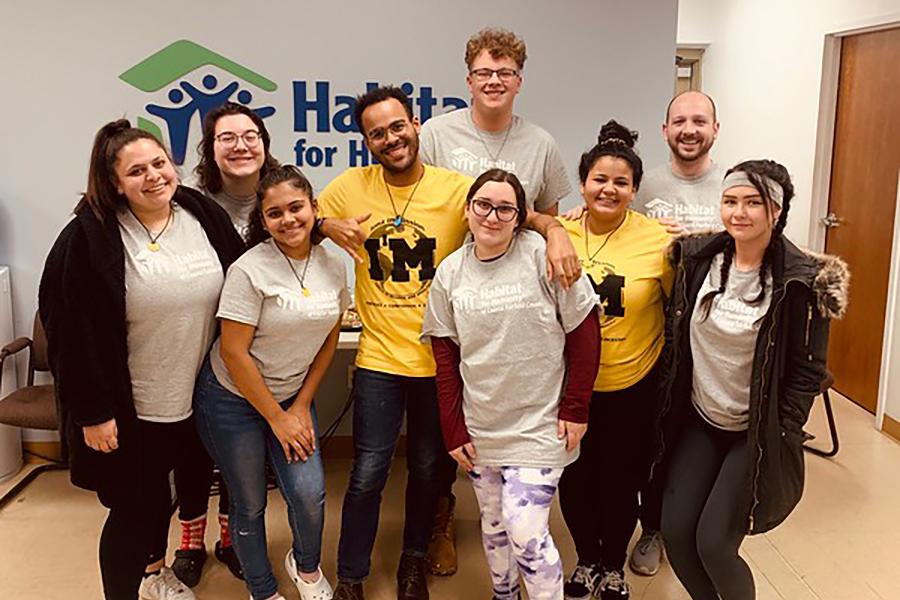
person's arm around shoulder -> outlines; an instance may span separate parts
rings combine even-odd
[[[581,265],[576,251],[563,225],[555,217],[529,210],[525,223],[526,227],[539,233],[547,240],[547,279],[557,279],[563,287],[567,289],[577,280],[581,273]]]

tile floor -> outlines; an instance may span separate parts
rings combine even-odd
[[[900,572],[896,574],[900,545],[900,445],[873,429],[873,417],[834,393],[842,451],[832,460],[807,455],[807,489],[801,504],[785,524],[768,534],[747,539],[742,550],[754,570],[760,600],[879,600],[900,599]],[[0,514],[0,598],[22,600],[101,599],[95,548],[105,513],[93,495],[71,487],[65,472],[44,474]],[[480,543],[476,502],[469,486],[462,480],[457,488],[459,499],[457,540],[461,555],[460,573],[453,577],[432,580],[432,599],[490,598],[490,583]],[[390,600],[402,525],[402,464],[397,463],[386,492],[378,540],[373,558],[373,573],[367,587],[368,600]],[[324,569],[329,579],[334,577],[341,495],[347,480],[349,460],[330,460],[327,465],[327,520],[324,541]],[[271,493],[269,517],[270,552],[283,592],[292,600],[298,597],[290,587],[280,562],[290,544],[283,501],[277,493]],[[629,577],[635,600],[680,600],[689,598],[666,565],[655,578]],[[247,597],[242,583],[232,578],[225,568],[211,558],[196,593],[199,600]],[[567,567],[573,564],[574,550],[558,511],[554,509],[552,527]],[[827,437],[821,403],[817,403],[808,431]],[[175,526],[170,533],[173,546],[178,540]],[[209,548],[215,542],[211,531],[207,538]],[[12,484],[0,484],[0,493]],[[598,491],[605,484],[598,480]]]

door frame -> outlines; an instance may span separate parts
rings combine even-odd
[[[841,54],[843,37],[900,27],[900,12],[894,12],[845,25],[826,32],[824,37],[823,60],[815,150],[808,239],[809,248],[824,252],[825,247],[826,231],[819,220],[827,215],[829,202]],[[875,421],[875,427],[881,431],[883,427],[891,373],[890,355],[894,338],[900,335],[900,331],[895,331],[896,316],[900,311],[900,258],[900,183],[898,183],[898,194],[895,210],[894,229],[882,350]]]

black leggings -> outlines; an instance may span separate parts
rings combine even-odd
[[[609,569],[624,569],[628,544],[637,524],[638,508],[638,492],[648,475],[652,419],[657,400],[658,367],[654,367],[641,381],[626,389],[609,392],[594,392],[591,401],[588,431],[582,441],[580,458],[565,469],[559,485],[562,514],[575,544],[579,563],[602,564]]]
[[[745,536],[749,509],[746,491],[748,452],[746,432],[729,432],[711,426],[691,407],[687,425],[675,445],[666,482],[662,508],[662,530],[670,563],[677,576],[693,600],[752,600],[755,596],[755,586],[750,568],[737,552]]]
[[[183,521],[190,521],[207,514],[210,490],[214,479],[214,463],[210,460],[209,462],[201,461],[185,461],[174,469],[174,481],[179,507],[178,518]],[[229,511],[228,507],[229,499],[224,479],[220,475],[216,475],[219,489],[218,514],[222,516],[227,516]]]
[[[165,558],[167,546],[169,525],[173,509],[169,472],[181,468],[191,472],[212,474],[211,460],[199,439],[193,416],[174,423],[158,423],[139,420],[137,429],[141,446],[140,476],[136,488],[100,499],[110,510],[100,538],[99,556],[105,599],[110,600],[135,600],[138,596],[138,588],[147,565]]]

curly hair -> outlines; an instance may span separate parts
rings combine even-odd
[[[527,58],[525,41],[512,32],[501,28],[490,27],[481,30],[470,38],[466,44],[465,61],[467,66],[470,70],[474,61],[482,51],[487,50],[493,59],[498,59],[508,57],[515,61],[519,69],[523,69]]]
[[[262,140],[265,158],[260,171],[261,180],[270,169],[277,167],[279,163],[270,153],[270,146],[271,142],[269,133],[262,118],[246,106],[230,102],[226,102],[220,106],[213,109],[205,117],[202,125],[202,138],[198,146],[199,161],[194,170],[199,187],[206,193],[215,194],[222,190],[222,176],[219,168],[215,161],[214,151],[216,122],[222,117],[232,115],[245,115],[252,121],[259,131]]]

